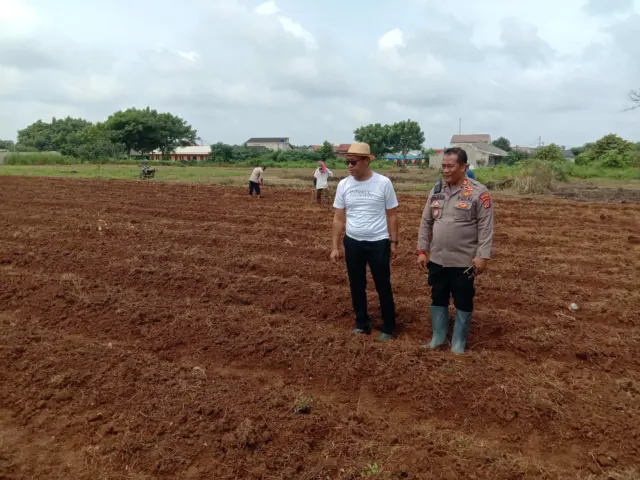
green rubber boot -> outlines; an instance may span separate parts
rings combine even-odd
[[[432,322],[432,338],[429,344],[423,345],[423,348],[435,349],[445,344],[447,336],[449,325],[448,307],[432,306],[431,305],[430,310]]]
[[[456,354],[463,354],[465,350],[467,337],[471,321],[472,313],[456,310],[455,323],[452,338],[452,352]]]

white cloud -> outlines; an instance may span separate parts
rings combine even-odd
[[[196,52],[192,51],[193,52],[183,52],[179,51],[178,54],[179,55],[183,58],[189,61],[194,63],[198,61],[200,59],[200,55]]]
[[[297,38],[301,39],[305,44],[308,48],[313,50],[317,49],[317,43],[315,38],[311,33],[304,29],[302,25],[287,17],[283,16],[279,16],[280,23],[285,31]]]
[[[404,47],[405,45],[403,32],[398,28],[389,31],[380,37],[378,41],[378,48],[383,51],[387,51],[394,50],[398,47]]]
[[[377,58],[379,63],[382,68],[392,72],[399,77],[411,77],[418,76],[423,78],[445,74],[447,70],[443,62],[427,50],[418,53],[407,51],[407,44],[402,30],[395,28],[382,35],[378,40],[378,47]]]
[[[277,14],[280,10],[275,1],[269,0],[257,6],[254,10],[255,13],[262,16],[269,16]]]
[[[93,2],[90,8],[79,0],[69,0],[69,4],[39,0],[0,0],[0,137],[14,138],[16,130],[42,117],[76,115],[96,121],[121,108],[146,105],[181,115],[196,127],[206,141],[242,142],[251,136],[288,135],[297,144],[351,141],[353,129],[367,122],[391,122],[411,117],[421,122],[430,145],[443,146],[458,129],[458,118],[463,117],[463,130],[508,136],[513,143],[530,144],[537,137],[569,145],[589,141],[612,131],[637,141],[637,113],[624,111],[628,89],[640,87],[640,15],[640,0],[627,10],[623,0],[616,0],[615,13],[592,14],[584,8],[588,0],[539,0],[535,2],[451,0],[389,11],[376,2],[368,3],[367,28],[355,28],[349,19],[362,13],[362,0],[346,3],[340,15],[324,4],[238,0],[185,0],[184,9],[190,13],[187,27],[173,29],[177,6],[168,0],[156,0],[148,19],[158,30],[138,29],[140,2],[113,0],[111,4]],[[102,29],[119,28],[116,42],[101,35],[93,35],[95,18],[103,19]],[[163,47],[153,48],[156,41],[163,41]]]
[[[28,4],[26,0],[0,0],[0,38],[15,35],[22,35],[34,32],[40,27],[46,24],[46,19]]]
[[[299,23],[289,17],[282,15],[277,15],[280,11],[280,9],[274,0],[269,0],[255,7],[254,12],[260,16],[267,17],[276,16],[283,30],[294,37],[303,41],[307,47],[312,50],[317,49],[317,42],[313,35],[308,31]]]

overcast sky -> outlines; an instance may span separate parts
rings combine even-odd
[[[640,88],[640,0],[398,0],[394,3],[381,0],[269,0],[109,0],[0,0],[0,138],[14,139],[17,131],[36,120],[69,115],[99,122],[118,109],[148,106],[182,116],[196,128],[205,142],[241,143],[253,136],[289,136],[293,144],[352,142],[354,128],[372,122],[392,122],[409,118],[419,121],[426,135],[426,146],[443,147],[458,130],[458,118],[462,118],[462,133],[490,133],[493,139],[504,135],[517,145],[534,145],[539,141],[575,146],[613,132],[640,142],[640,111],[625,112],[630,88]]]

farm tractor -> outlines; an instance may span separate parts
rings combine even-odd
[[[139,179],[147,179],[154,178],[156,172],[156,168],[151,168],[146,162],[141,164],[141,171],[140,169]]]

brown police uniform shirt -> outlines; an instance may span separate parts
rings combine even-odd
[[[430,261],[444,267],[470,267],[474,258],[490,259],[494,228],[493,206],[487,188],[473,179],[465,178],[461,186],[453,188],[443,182],[440,193],[434,193],[434,188],[430,191],[419,230],[418,249],[429,254]]]

